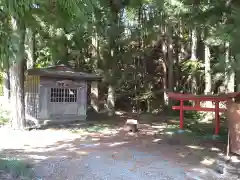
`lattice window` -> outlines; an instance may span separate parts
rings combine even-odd
[[[72,89],[66,88],[51,88],[51,93],[50,102],[77,102],[77,89],[70,88]]]

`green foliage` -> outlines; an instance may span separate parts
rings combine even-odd
[[[5,124],[9,122],[10,115],[10,111],[9,107],[5,104],[3,103],[5,102],[1,102],[0,105],[0,126]],[[2,87],[1,85],[0,88]],[[1,93],[1,89],[0,91]]]
[[[189,73],[195,74],[199,72],[200,73],[204,73],[202,72],[204,65],[201,61],[197,60],[199,61],[193,60],[187,60],[183,62],[182,70],[187,71],[189,71]]]
[[[168,43],[168,34],[165,27],[170,27],[174,30],[171,35],[173,39],[172,61],[174,62],[173,81],[175,91],[189,91],[189,79],[194,76],[198,77],[200,89],[198,93],[203,93],[204,79],[203,48],[197,61],[189,60],[191,41],[190,32],[194,26],[198,32],[198,43],[206,44],[210,47],[212,56],[211,63],[213,84],[224,77],[226,69],[229,72],[233,70],[238,71],[240,59],[239,45],[240,17],[239,5],[233,1],[229,6],[225,1],[200,1],[198,5],[188,0],[135,0],[115,1],[120,6],[114,9],[114,4],[104,0],[57,0],[53,1],[31,0],[12,1],[0,0],[1,19],[0,26],[0,69],[6,69],[8,62],[16,57],[17,43],[15,43],[19,34],[26,28],[31,29],[35,34],[35,47],[34,51],[36,67],[45,67],[54,64],[65,64],[74,66],[77,70],[100,73],[104,78],[104,86],[111,84],[115,86],[116,94],[132,94],[127,97],[131,99],[131,105],[135,101],[143,102],[149,100],[162,101],[163,92],[163,82],[168,80],[164,73],[162,67],[165,63],[168,74],[169,59],[162,49],[162,45]],[[226,42],[230,42],[231,58],[227,68],[225,62],[224,51],[216,51],[224,48]],[[11,22],[12,18],[18,22],[19,31],[14,32]]]

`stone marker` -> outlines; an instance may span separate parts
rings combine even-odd
[[[134,119],[127,119],[126,123],[125,124],[126,130],[134,133],[138,131],[138,121]]]

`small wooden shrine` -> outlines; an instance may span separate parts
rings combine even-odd
[[[33,121],[38,124],[41,124],[50,121],[54,122],[73,121],[79,120],[80,121],[86,119],[87,105],[87,82],[92,81],[100,81],[101,77],[96,75],[82,72],[77,72],[70,68],[64,65],[52,66],[54,67],[28,69],[26,78],[25,83],[25,97],[26,115],[27,121]]]

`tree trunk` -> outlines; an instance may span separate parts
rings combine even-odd
[[[92,32],[92,57],[91,57],[93,62],[92,67],[92,72],[94,72],[95,73],[98,67],[98,59],[99,61],[98,52],[98,37],[96,33],[94,32]],[[98,82],[92,82],[91,85],[91,105],[93,109],[97,112],[99,112],[99,107],[98,103],[99,99],[99,95]]]
[[[163,94],[164,102],[164,106],[168,106],[169,104],[169,100],[167,94],[168,82],[167,76],[168,76],[167,74],[168,70],[167,72],[167,67],[166,63],[168,58],[167,53],[167,42],[163,38],[162,45],[163,59],[161,65],[162,63],[163,75],[163,82],[164,96]],[[166,32],[166,27],[164,23],[161,28],[161,29],[163,36]]]
[[[91,97],[90,95],[91,99],[91,105],[93,109],[97,112],[99,112],[99,104],[98,106],[99,97],[98,82],[94,81],[91,83]]]
[[[163,60],[162,64],[163,72],[163,77],[164,75],[163,80],[164,95],[164,106],[168,106],[169,104],[169,99],[167,95],[167,90],[166,92],[167,88],[167,69],[166,64]]]
[[[3,76],[3,84],[4,84],[3,88],[4,98],[6,101],[7,102],[9,102],[10,98],[10,78],[9,65],[9,61],[5,62],[7,63],[7,66]]]
[[[27,69],[33,68],[35,65],[36,60],[35,53],[35,34],[32,30],[32,29],[27,28],[29,29],[26,29],[26,33],[25,46],[25,50],[27,57]]]
[[[176,46],[176,56],[175,69],[176,85],[176,89],[177,91],[182,90],[181,79],[181,73],[180,73],[181,71],[180,64],[184,58],[184,47],[182,42],[183,38],[183,27],[182,22],[180,19],[178,30],[178,36],[179,38],[177,39]]]
[[[205,91],[204,89],[205,94],[207,94],[211,93],[211,88],[212,90],[211,84],[212,86],[211,75],[211,64],[210,60],[211,56],[210,54],[210,50],[209,46],[205,43],[205,49],[204,47],[205,55]]]
[[[107,104],[107,108],[108,114],[109,116],[113,116],[115,112],[115,90],[113,86],[114,85],[109,85],[108,88]]]
[[[204,62],[205,66],[205,86],[204,93],[206,94],[210,94],[212,89],[211,71],[211,58],[210,49],[208,45],[208,44],[205,43],[204,46],[204,56],[205,64]],[[205,115],[205,119],[203,120],[207,121],[213,118],[213,113],[206,112]],[[207,107],[212,108],[213,104],[211,101],[207,101],[204,103],[205,107]]]
[[[199,93],[203,93],[201,92],[204,90],[204,94],[211,94],[212,88],[211,71],[211,55],[210,48],[206,41],[208,34],[208,32],[206,28],[202,33],[201,36],[198,36],[201,41],[199,44],[200,48],[198,49],[202,52],[199,52],[200,56],[199,57],[200,59],[204,59],[204,63],[205,67],[204,70],[205,74],[204,78],[204,85],[205,83],[204,89],[201,89],[197,92]],[[212,119],[214,118],[213,113],[211,112],[204,112],[204,117],[203,115],[202,121],[207,122]],[[202,102],[201,105],[202,106],[210,108],[214,107],[212,102],[210,101],[205,101],[207,102]],[[205,39],[205,43],[204,41]]]
[[[16,46],[15,53],[11,60],[10,71],[10,78],[11,86],[10,84],[11,94],[11,103],[12,107],[11,118],[11,125],[13,129],[19,130],[23,130],[25,127],[25,113],[24,92],[24,71],[23,66],[24,62],[25,46],[24,48],[25,36],[25,29],[24,25],[20,22],[19,23],[16,19],[12,18],[11,20],[13,33],[12,36],[12,43],[14,42]]]
[[[234,92],[235,88],[235,73],[232,67],[231,68],[230,55],[230,48],[229,43],[228,41],[225,45],[225,62],[226,66],[225,79],[225,91],[228,92]]]
[[[184,34],[183,36],[184,32],[183,31],[184,27],[182,21],[182,19],[179,24],[179,38],[180,38],[178,42],[178,46],[179,50],[177,51],[179,51],[178,56],[179,63],[181,63],[185,56],[185,52],[183,43],[182,42],[184,39]]]
[[[109,58],[107,64],[106,63],[108,73],[106,79],[107,84],[108,82],[108,86],[107,105],[107,111],[109,116],[110,116],[114,115],[115,111],[115,88],[117,84],[115,76],[118,69],[117,65],[119,54],[119,47],[118,42],[120,34],[120,27],[119,11],[112,11],[112,14],[111,25],[108,44],[109,46],[109,51],[108,56]]]
[[[193,30],[192,28],[191,37],[192,41],[191,50],[191,60],[197,60],[197,32],[195,27]]]
[[[168,41],[167,45],[168,44],[167,48],[168,64],[168,89],[169,91],[173,91],[173,80],[174,82],[173,75],[174,62],[173,57],[173,38],[172,40],[173,31],[172,27],[168,27],[167,32]],[[169,99],[169,105],[171,105],[171,101]]]
[[[191,42],[192,40],[191,49],[191,61],[193,61],[193,63],[197,61],[197,32],[196,28],[193,28],[191,34]],[[191,84],[192,93],[196,94],[197,90],[197,80],[195,74],[192,74],[192,86]]]

